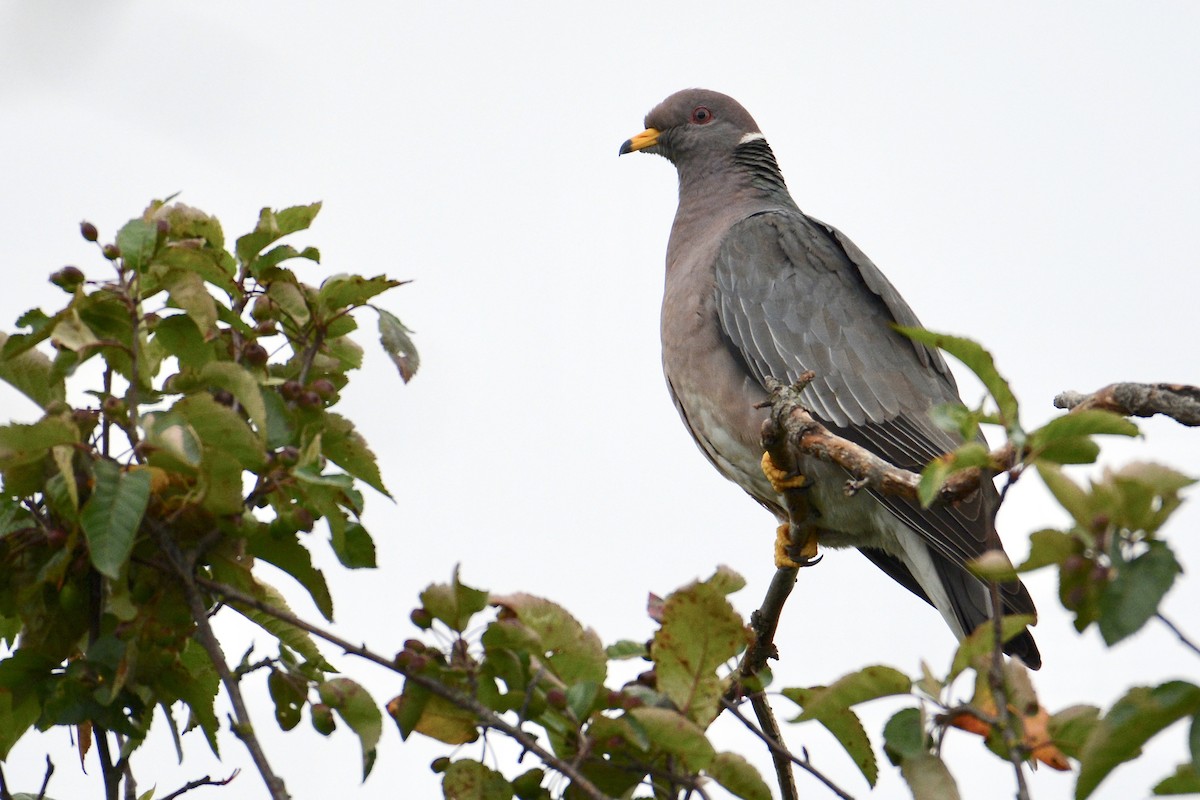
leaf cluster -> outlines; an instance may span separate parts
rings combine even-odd
[[[260,560],[276,566],[304,588],[327,620],[333,616],[333,599],[310,549],[324,538],[343,566],[353,569],[375,566],[374,542],[362,524],[363,484],[387,495],[374,455],[351,422],[333,410],[363,354],[352,338],[358,309],[375,309],[384,347],[407,380],[418,364],[404,325],[372,302],[401,281],[340,274],[313,286],[296,272],[320,262],[319,251],[280,242],[309,228],[321,204],[262,211],[254,229],[228,246],[218,220],[188,206],[156,201],[102,245],[94,225],[82,224],[85,239],[97,242],[101,265],[96,278],[68,266],[50,277],[68,295],[61,309],[27,311],[0,348],[0,377],[40,406],[40,419],[0,426],[0,632],[11,653],[0,662],[0,760],[30,727],[76,726],[83,750],[93,728],[124,735],[123,759],[144,740],[156,708],[162,707],[178,741],[179,726],[199,729],[216,751],[218,670],[196,637],[197,620],[187,592],[197,578],[220,581],[264,602],[282,606],[282,597],[254,569]],[[279,642],[267,683],[285,729],[310,697],[314,727],[327,734],[336,713],[364,742],[364,771],[369,771],[382,716],[358,685],[336,676],[306,632],[251,608],[232,605]]]

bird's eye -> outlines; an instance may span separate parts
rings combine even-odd
[[[706,106],[698,106],[691,112],[691,122],[697,124],[708,124],[713,118],[713,114]]]

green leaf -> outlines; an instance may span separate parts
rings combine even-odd
[[[303,251],[298,251],[290,245],[279,245],[259,257],[255,263],[255,273],[258,278],[267,274],[271,269],[284,261],[296,258],[304,259],[319,263],[320,259],[319,251],[313,247],[306,247]]]
[[[332,546],[341,564],[349,569],[376,568],[376,553],[374,544],[370,535],[360,523],[351,523],[344,526],[339,526],[332,532]]]
[[[1200,793],[1200,772],[1194,764],[1190,762],[1179,765],[1176,769],[1175,773],[1157,784],[1153,790],[1155,795],[1180,795]]]
[[[985,445],[975,440],[962,445],[954,451],[939,457],[928,463],[922,471],[918,487],[918,498],[924,508],[928,508],[936,500],[937,494],[949,477],[956,472],[976,467],[990,467],[989,453]]]
[[[1200,713],[1193,716],[1189,732],[1189,747],[1191,762],[1196,770],[1200,771]]]
[[[265,440],[267,436],[267,415],[262,391],[258,381],[248,370],[236,363],[225,361],[215,361],[205,365],[199,372],[199,379],[212,387],[227,390],[232,394],[250,419],[260,439]]]
[[[906,760],[920,757],[928,752],[925,732],[920,711],[915,708],[905,708],[893,715],[885,725],[884,732],[884,750],[893,764],[899,764]]]
[[[147,265],[154,254],[157,247],[158,231],[155,223],[138,218],[129,221],[119,231],[116,238],[116,243],[120,250],[122,259],[127,267],[136,272],[141,272]]]
[[[412,331],[406,328],[397,317],[382,309],[377,309],[381,345],[396,366],[404,382],[408,382],[417,372],[420,362],[418,353],[409,335]]]
[[[151,477],[149,469],[136,469],[124,471],[115,462],[99,460],[93,464],[95,483],[92,494],[81,510],[80,521],[86,535],[91,560],[96,569],[108,578],[117,579],[132,551],[135,538],[149,500]]]
[[[854,705],[883,697],[910,693],[912,684],[910,677],[893,668],[884,666],[871,666],[843,676],[828,687],[814,687],[810,689],[784,689],[783,694],[803,708],[803,712],[793,722],[821,719],[830,712],[848,708]]]
[[[236,243],[235,251],[238,258],[242,263],[249,263],[269,244],[291,233],[307,229],[321,208],[320,202],[309,205],[293,207],[276,212],[268,208],[263,208],[254,231],[239,238]]]
[[[169,270],[193,272],[205,281],[221,289],[231,296],[237,291],[232,272],[228,269],[231,259],[223,250],[208,248],[196,248],[193,243],[169,242],[156,253],[153,263],[156,266],[161,265]]]
[[[913,800],[958,800],[960,795],[953,777],[944,762],[938,757],[926,751],[914,757],[904,759],[900,766],[902,775],[907,783],[913,796]]]
[[[39,309],[34,308],[28,311],[19,318],[16,323],[18,327],[27,327],[31,329],[30,333],[17,333],[7,337],[0,352],[0,356],[4,359],[11,359],[29,350],[41,342],[49,338],[58,324],[69,315],[70,309],[64,309],[53,316],[49,317]]]
[[[364,439],[349,420],[335,413],[325,413],[323,417],[325,424],[321,442],[321,453],[351,475],[363,481],[386,496],[392,497],[383,484],[376,458]]]
[[[716,754],[712,745],[706,737],[702,728],[678,712],[667,708],[642,707],[627,712],[640,726],[652,744],[671,755],[679,757],[689,770],[706,770],[712,762]]]
[[[28,350],[13,356],[0,356],[0,378],[28,397],[44,409],[53,401],[65,399],[65,387],[61,380],[51,379],[51,360],[41,352],[34,350]],[[0,332],[0,347],[5,346],[10,338],[7,334]]]
[[[1110,435],[1137,436],[1139,432],[1138,427],[1130,420],[1120,415],[1107,411],[1096,409],[1087,409],[1062,415],[1030,433],[1028,437],[1028,445],[1035,450],[1057,440],[1104,434]]]
[[[1200,687],[1183,681],[1171,681],[1155,687],[1135,687],[1122,697],[1096,725],[1079,755],[1080,769],[1075,792],[1076,800],[1086,799],[1116,766],[1135,757],[1148,740],[1171,724],[1200,710]]]
[[[569,686],[566,693],[566,701],[568,709],[576,720],[586,720],[590,714],[598,693],[600,685],[592,681],[585,681]]]
[[[183,310],[195,323],[199,331],[207,338],[215,332],[218,315],[215,300],[209,292],[202,277],[195,272],[178,269],[171,269],[162,277],[162,283],[174,304]]]
[[[878,766],[870,740],[858,716],[847,706],[840,707],[826,707],[816,719],[835,737],[855,763],[871,786],[875,786],[878,776]],[[783,690],[785,695],[806,709],[825,691],[825,687],[815,687],[811,689],[792,688]]]
[[[721,752],[716,755],[705,771],[710,777],[736,797],[746,800],[771,800],[772,795],[770,789],[756,768],[740,755],[732,752]]]
[[[307,699],[308,684],[304,678],[290,675],[282,670],[272,669],[268,677],[268,692],[274,704],[276,720],[281,730],[289,731],[295,728],[301,720],[303,707]]]
[[[1079,754],[1099,719],[1100,711],[1097,707],[1088,705],[1075,705],[1062,710],[1050,717],[1047,724],[1047,730],[1053,742],[1065,755],[1078,759]]]
[[[176,357],[181,368],[197,370],[214,359],[213,345],[206,341],[193,319],[186,314],[176,314],[160,319],[154,330],[154,339],[167,353]]]
[[[1019,410],[1018,403],[1007,382],[999,373],[989,352],[977,343],[969,339],[930,331],[916,327],[895,326],[898,331],[913,340],[931,347],[939,348],[959,360],[979,378],[997,405],[1001,421],[1011,438],[1020,438],[1022,434],[1019,421]]]
[[[513,618],[538,637],[540,644],[538,656],[548,669],[565,683],[572,684],[583,681],[591,681],[601,685],[606,677],[607,662],[600,639],[594,630],[583,628],[578,621],[560,606],[550,601],[527,594],[519,593],[498,597],[491,597],[489,602],[501,607],[500,622]],[[423,594],[422,599],[428,609],[437,616],[426,600]]]
[[[326,312],[335,312],[345,308],[362,306],[370,299],[394,287],[401,285],[401,281],[390,279],[382,275],[371,278],[355,275],[337,275],[324,280],[318,292],[317,301]]]
[[[28,689],[17,691],[7,687],[0,687],[0,761],[5,760],[13,747],[39,718],[41,711],[36,692]]]
[[[1078,550],[1078,540],[1070,534],[1061,531],[1050,529],[1043,529],[1030,534],[1030,553],[1028,558],[1017,568],[1017,572],[1022,573],[1030,571],[1054,564],[1061,564],[1064,559]]]
[[[402,694],[388,703],[387,711],[396,723],[403,739],[416,732],[447,744],[455,745],[473,742],[479,738],[478,722],[474,714],[428,691],[411,680],[406,680]]]
[[[33,424],[24,424],[16,423],[0,427],[0,466],[6,469],[10,466],[38,460],[45,457],[54,447],[61,445],[73,445],[78,441],[79,435],[77,428],[71,423],[59,417],[46,417]]]
[[[512,786],[502,775],[477,761],[462,759],[451,763],[443,777],[442,789],[445,800],[510,800],[514,796]]]
[[[981,658],[988,657],[993,651],[995,626],[993,620],[988,620],[962,640],[956,650],[947,682],[954,680],[965,669],[975,664]],[[1002,641],[1007,642],[1037,621],[1034,615],[1006,615],[1001,622]]]
[[[450,584],[432,584],[420,594],[423,607],[435,618],[441,621],[453,630],[461,633],[469,625],[471,617],[487,607],[489,596],[487,592],[470,588],[459,581],[459,572],[456,565]]]
[[[621,640],[605,648],[606,657],[610,660],[626,660],[636,658],[644,658],[648,656],[649,652],[646,643],[629,640]]]
[[[657,688],[693,721],[705,727],[717,716],[721,697],[727,688],[728,679],[719,677],[717,670],[746,647],[753,636],[725,596],[724,578],[719,578],[723,585],[716,585],[711,581],[693,583],[674,592],[665,600],[661,616],[661,626],[651,643],[651,656],[656,665]]]
[[[217,402],[213,397],[205,393],[198,393],[187,396],[176,403],[170,410],[188,423],[198,436],[208,455],[208,450],[214,448],[236,460],[243,468],[254,470],[260,470],[266,463],[265,444],[251,429],[245,420],[234,410]],[[240,496],[240,484],[237,490]]]
[[[359,737],[363,755],[363,781],[371,772],[376,756],[376,749],[382,733],[382,715],[375,703],[365,689],[357,683],[347,678],[333,678],[316,687],[321,700],[334,709],[344,722]]]
[[[1048,463],[1068,465],[1073,464],[1089,464],[1094,463],[1100,452],[1100,446],[1088,437],[1059,438],[1042,446],[1037,452],[1037,463]]]
[[[306,589],[320,612],[326,620],[333,621],[333,605],[330,593],[322,571],[313,566],[310,553],[294,535],[274,536],[264,530],[255,535],[247,538],[247,549],[250,554],[277,567],[290,575]]]
[[[1112,646],[1138,630],[1157,613],[1159,604],[1182,569],[1168,545],[1161,541],[1150,541],[1146,552],[1119,566],[1113,579],[1106,584],[1100,597],[1098,627],[1107,645]]]

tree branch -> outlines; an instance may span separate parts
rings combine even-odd
[[[1149,417],[1159,414],[1167,415],[1183,425],[1191,427],[1200,426],[1200,387],[1180,384],[1156,383],[1152,384],[1132,383],[1114,383],[1088,395],[1072,391],[1063,392],[1053,399],[1056,408],[1075,410],[1083,408],[1092,408],[1110,411],[1126,416]]]
[[[287,611],[276,608],[233,587],[196,575],[193,583],[221,596],[228,602],[251,607],[307,632],[341,649],[347,654],[357,656],[403,676],[419,686],[476,716],[478,723],[487,728],[494,729],[514,740],[526,750],[533,753],[547,765],[569,779],[576,790],[591,800],[611,800],[573,765],[543,748],[535,737],[524,730],[508,722],[474,698],[458,692],[427,676],[409,669],[392,659],[369,650],[365,645],[356,645],[308,622]]]
[[[218,780],[212,779],[207,775],[199,779],[191,781],[179,789],[164,797],[162,800],[174,800],[185,793],[199,787],[206,786],[225,786],[232,782],[238,775],[240,770],[235,769],[231,775],[227,778]]]
[[[721,702],[723,707],[739,720],[753,733],[765,743],[773,754],[799,766],[818,780],[837,796],[843,800],[854,800],[854,798],[835,784],[812,765],[807,757],[799,757],[793,754],[779,740],[767,734],[744,715],[733,702],[723,698]]]
[[[858,445],[831,432],[810,413],[802,403],[801,392],[811,379],[812,373],[806,373],[795,386],[784,384],[771,378],[767,379],[770,397],[771,416],[764,425],[764,436],[770,426],[779,432],[773,435],[777,441],[769,453],[782,448],[793,454],[786,463],[795,464],[795,454],[801,454],[843,467],[853,476],[845,485],[845,493],[850,496],[865,488],[887,495],[917,500],[920,474],[897,467]],[[948,504],[965,498],[978,489],[982,477],[979,467],[954,472],[945,482],[934,498],[933,505]],[[1016,449],[1007,444],[989,453],[990,471],[1008,471],[1016,462]]]
[[[1023,767],[1024,758],[1019,740],[1013,722],[1013,715],[1009,708],[1008,694],[1004,674],[1003,647],[1004,643],[1002,622],[1003,612],[1000,584],[992,579],[988,584],[990,596],[991,616],[994,636],[992,646],[992,652],[987,677],[996,706],[996,715],[1007,758],[1013,766],[1017,785],[1016,800],[1029,800],[1029,794],[1025,779]]]
[[[248,750],[273,800],[290,800],[290,796],[282,779],[275,774],[254,732],[252,722],[240,689],[238,678],[232,673],[209,623],[207,608],[197,586],[201,578],[195,574],[195,555],[185,556],[168,533],[159,526],[152,526],[162,551],[169,559],[173,571],[180,579],[192,617],[197,626],[196,637],[207,653],[225,688],[234,711],[232,730]]]
[[[1160,612],[1155,614],[1156,618],[1172,631],[1184,646],[1194,652],[1195,654],[1200,655],[1200,647],[1193,641],[1176,625],[1168,618]]]

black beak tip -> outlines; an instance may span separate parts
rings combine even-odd
[[[619,156],[627,154],[633,151],[632,143],[632,139],[625,141],[621,146],[619,150]]]

